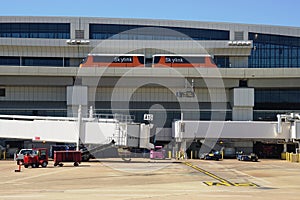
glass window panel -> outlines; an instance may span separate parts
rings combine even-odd
[[[265,34],[255,33],[249,33],[249,39],[253,41],[253,45],[256,46],[256,50],[252,52],[250,58],[249,56],[248,64],[250,68],[253,67],[299,67],[295,60],[293,59],[298,58],[300,46],[300,37],[294,37],[278,35]]]
[[[0,23],[0,33],[6,33],[4,34],[0,34],[0,37],[7,37],[26,38],[54,38],[52,39],[58,38],[69,39],[70,37],[70,24],[68,23]],[[60,33],[59,37],[54,33]]]
[[[230,31],[201,29],[191,28],[168,27],[148,26],[126,25],[106,24],[90,24],[90,39],[99,39],[97,35],[103,33],[118,34],[124,31],[132,30],[130,32],[130,34],[143,37],[136,37],[139,38],[143,38],[156,39],[155,35],[160,36],[164,36],[164,39],[176,40],[187,39],[193,38],[201,40],[205,39],[206,40],[229,40],[229,32]],[[133,30],[137,28],[164,28],[173,30],[179,32],[178,34],[175,32],[171,31],[161,30],[164,32],[158,32],[152,29],[147,29],[145,34],[145,29],[141,29]],[[188,36],[182,36],[182,34],[186,35]],[[130,39],[135,37],[129,37]],[[107,38],[102,38],[105,39]]]

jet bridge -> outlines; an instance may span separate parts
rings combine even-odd
[[[269,122],[247,121],[189,121],[181,120],[173,123],[173,128],[172,135],[177,141],[181,141],[182,139],[209,138],[247,139],[269,139],[288,140],[293,139],[290,132],[291,126],[290,122],[284,122],[280,124],[281,132],[278,132],[278,122]]]
[[[153,144],[149,143],[150,135],[150,125],[133,123],[131,122],[121,122],[117,119],[113,119],[92,118],[94,117],[78,119],[80,118],[62,117],[46,117],[28,116],[6,115],[0,115],[0,138],[22,139],[27,140],[52,142],[75,143],[81,141],[81,143],[91,145],[102,145],[114,143],[115,146],[120,147],[129,147],[146,148],[150,149],[153,148]]]

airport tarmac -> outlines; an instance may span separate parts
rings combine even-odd
[[[0,199],[94,199],[131,200],[159,199],[168,200],[181,199],[186,199],[190,200],[197,199],[222,199],[226,200],[241,199],[283,199],[288,200],[299,199],[300,183],[300,163],[292,163],[280,160],[260,160],[260,162],[244,162],[233,159],[220,161],[188,160],[179,161],[171,160],[164,160],[134,159],[130,162],[125,162],[120,159],[102,159],[84,163],[77,167],[73,167],[72,163],[67,163],[62,167],[53,167],[53,162],[50,162],[47,168],[29,169],[22,168],[22,172],[13,172],[18,168],[15,161],[0,161]]]

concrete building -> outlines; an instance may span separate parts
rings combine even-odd
[[[92,106],[95,113],[117,113],[131,115],[135,122],[144,122],[144,113],[153,113],[156,132],[155,142],[165,144],[172,140],[172,122],[183,117],[184,120],[235,121],[275,121],[278,113],[300,112],[300,28],[263,25],[162,20],[93,18],[75,17],[0,17],[0,114],[10,114],[40,116],[76,116],[78,104],[82,105],[84,113],[88,114],[88,109]],[[79,63],[90,53],[113,54],[144,54],[146,66],[142,68],[79,68]],[[151,68],[151,59],[154,54],[167,54],[210,54],[218,67],[214,69],[202,68]],[[276,140],[268,141],[260,140],[265,144],[279,142]],[[177,95],[192,92],[193,96]]]

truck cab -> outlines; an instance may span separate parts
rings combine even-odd
[[[45,167],[47,167],[48,163],[48,150],[45,148],[38,148],[36,149],[32,149],[34,153],[32,154],[28,154],[24,155],[23,163],[25,168],[28,168],[30,165],[33,169],[34,168],[41,166],[44,168]]]
[[[37,153],[32,149],[21,149],[16,155],[15,160],[17,161],[17,165],[22,164],[23,164],[24,160],[24,156],[28,154],[30,155],[34,155]]]

